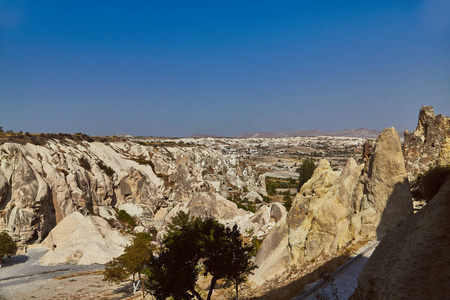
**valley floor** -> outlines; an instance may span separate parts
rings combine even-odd
[[[69,265],[43,266],[39,264],[39,261],[45,253],[50,250],[43,248],[30,248],[27,254],[18,255],[13,257],[6,262],[0,270],[0,299],[106,299],[121,299],[126,296],[128,290],[125,284],[115,284],[102,282],[104,265]]]
[[[70,265],[42,266],[38,262],[49,249],[36,247],[29,249],[27,254],[15,256],[6,262],[0,270],[0,300],[19,299],[121,299],[132,296],[130,283],[116,284],[102,281],[104,265]],[[359,250],[359,254],[333,273],[334,282],[340,299],[347,299],[356,288],[358,275],[378,244],[378,241],[373,241]],[[323,280],[310,285],[310,289],[303,294],[293,299],[298,300],[315,299],[315,295],[326,295],[331,299],[333,299],[330,285],[324,285]],[[140,294],[132,298],[140,299]]]

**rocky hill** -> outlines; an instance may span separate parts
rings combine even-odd
[[[351,243],[375,238],[379,239],[400,222],[413,213],[410,191],[399,136],[396,130],[392,128],[387,128],[379,135],[371,154],[367,154],[366,164],[358,165],[351,158],[342,172],[333,171],[326,160],[322,160],[317,167],[311,179],[302,187],[286,217],[276,224],[264,241],[256,259],[256,263],[259,267],[251,278],[257,285],[261,285],[287,272],[293,267],[306,267],[312,263],[329,259],[339,254]]]
[[[51,138],[38,145],[30,143],[23,144],[6,142],[0,146],[0,231],[6,231],[17,241],[24,243],[34,243],[42,241],[56,225],[72,212],[77,211],[85,215],[97,215],[107,219],[116,218],[116,210],[124,210],[134,217],[139,226],[160,230],[167,221],[166,216],[172,208],[184,202],[188,203],[199,196],[211,202],[219,199],[228,203],[225,197],[235,192],[250,198],[260,197],[258,193],[262,188],[252,167],[237,159],[225,156],[220,152],[205,146],[189,146],[174,144],[165,146],[127,141],[106,142]],[[234,215],[246,215],[235,204],[230,202]]]

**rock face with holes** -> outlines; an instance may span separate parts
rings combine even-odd
[[[430,165],[440,164],[445,165],[450,164],[450,118],[442,115],[435,115],[434,110],[432,106],[424,106],[420,109],[418,124],[413,133],[405,132],[405,139],[403,151],[405,159],[406,167],[410,180],[414,180],[418,174],[427,170]]]
[[[255,283],[259,285],[282,274],[293,266],[301,266],[322,257],[330,258],[336,255],[355,240],[366,240],[384,235],[413,212],[412,204],[399,136],[395,128],[387,128],[381,133],[376,142],[372,153],[365,164],[359,165],[352,159],[348,160],[347,164],[341,173],[332,170],[327,160],[320,161],[310,180],[303,185],[286,217],[276,224],[263,242],[255,262],[259,267],[251,278]]]
[[[450,235],[450,176],[440,189],[437,195],[431,199],[427,205],[396,228],[390,231],[380,243],[366,264],[358,279],[358,287],[351,299],[450,299],[450,265],[449,261]]]
[[[15,240],[24,243],[41,242],[57,224],[70,214],[77,211],[85,215],[99,215],[105,218],[115,218],[114,209],[123,209],[135,218],[138,224],[147,228],[154,227],[159,230],[164,223],[165,214],[180,203],[190,201],[199,193],[214,194],[227,196],[229,192],[242,192],[244,187],[250,192],[256,192],[260,187],[251,166],[225,156],[219,151],[203,146],[180,146],[175,144],[168,146],[157,146],[145,143],[125,142],[108,143],[66,140],[49,140],[43,145],[7,143],[0,145],[0,231],[6,230]]]

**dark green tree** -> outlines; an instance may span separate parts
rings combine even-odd
[[[308,158],[303,161],[302,164],[299,169],[299,182],[298,191],[300,191],[300,190],[304,183],[305,183],[311,178],[314,171],[316,167],[313,160]]]
[[[10,236],[5,232],[1,232],[0,235],[0,269],[1,267],[2,259],[7,255],[13,255],[17,252],[17,248],[18,248],[16,244]]]
[[[212,277],[207,299],[211,299],[212,293],[218,279],[227,279],[233,281],[237,289],[239,284],[245,281],[247,276],[255,267],[251,260],[252,245],[244,245],[238,227],[228,228],[212,218],[190,218],[186,213],[179,213],[168,226],[168,231],[163,241],[164,245],[164,250],[160,252],[159,256],[154,258],[153,262],[146,272],[149,278],[149,285],[157,299],[164,299],[168,297],[175,299],[187,299],[195,297],[200,300],[203,298],[196,290],[195,285],[202,270],[204,276],[211,273]]]
[[[288,190],[284,192],[283,191],[283,196],[284,204],[286,208],[287,211],[291,211],[290,210],[292,206],[292,198],[289,190]]]
[[[226,276],[227,280],[233,283],[236,290],[236,299],[238,299],[238,295],[239,285],[245,282],[249,274],[252,274],[252,271],[257,268],[251,259],[252,254],[254,251],[254,245],[246,245],[243,243],[241,235],[236,225],[231,229],[227,227],[227,232],[228,240],[226,244],[226,256],[225,260],[229,262],[226,266]]]

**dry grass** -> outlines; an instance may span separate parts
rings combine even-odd
[[[85,271],[68,274],[54,277],[55,279],[59,280],[71,278],[81,276],[98,275],[103,275],[104,271],[102,270],[95,270],[91,271]]]

